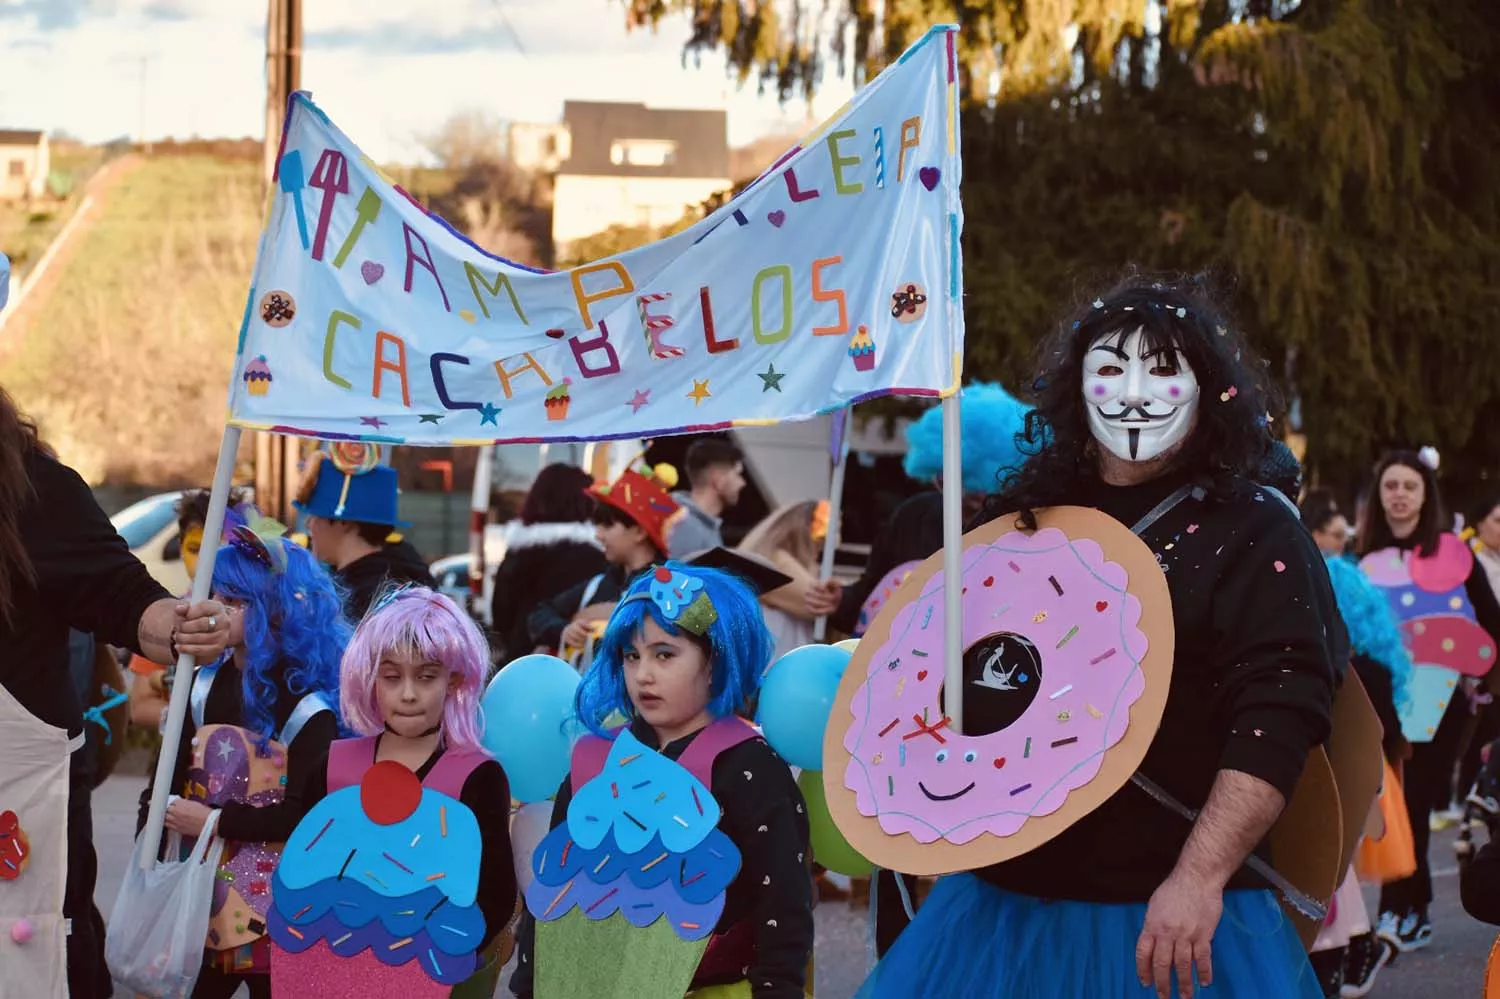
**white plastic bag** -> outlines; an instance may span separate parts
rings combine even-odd
[[[223,852],[223,841],[214,834],[219,812],[213,811],[187,859],[181,861],[180,836],[175,833],[168,835],[166,859],[143,871],[140,859],[156,844],[146,844],[140,835],[108,922],[105,951],[107,962],[114,980],[138,994],[156,999],[186,999],[191,994],[202,966],[216,875]]]

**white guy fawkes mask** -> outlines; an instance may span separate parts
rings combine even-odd
[[[1183,440],[1191,429],[1200,391],[1196,376],[1179,350],[1158,352],[1149,357],[1143,355],[1149,348],[1139,328],[1127,334],[1117,332],[1098,338],[1084,357],[1082,387],[1091,431],[1100,444],[1117,457],[1130,461],[1150,461]]]

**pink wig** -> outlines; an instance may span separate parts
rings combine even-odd
[[[407,587],[380,597],[358,626],[342,658],[340,674],[340,702],[346,725],[360,735],[374,735],[384,731],[384,719],[378,705],[375,684],[381,662],[391,650],[409,650],[418,658],[444,665],[459,679],[458,687],[447,696],[443,711],[443,731],[447,747],[461,751],[482,751],[481,695],[489,664],[488,646],[474,622],[448,597],[425,587]]]

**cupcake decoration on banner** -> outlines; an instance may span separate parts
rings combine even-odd
[[[307,814],[288,841],[275,876],[269,926],[273,946],[272,985],[277,997],[400,996],[404,999],[439,999],[472,975],[478,966],[477,947],[486,925],[476,901],[482,845],[478,823],[472,812],[455,798],[423,786],[410,769],[388,760],[371,766],[359,783],[330,793]]]
[[[566,420],[570,407],[571,400],[570,393],[571,378],[566,377],[548,391],[545,396],[544,405],[548,421],[561,421]]]
[[[876,346],[866,326],[860,325],[849,343],[848,353],[857,371],[868,372],[874,369],[876,361]]]
[[[599,773],[580,786],[569,803],[567,820],[553,829],[532,854],[533,879],[525,893],[527,907],[537,922],[537,994],[570,999],[596,995],[601,965],[609,968],[612,995],[680,995],[686,992],[724,907],[726,890],[740,869],[740,851],[717,826],[721,812],[708,787],[681,765],[652,750],[625,731],[616,738]],[[651,948],[652,960],[624,960],[636,948]]]
[[[265,396],[268,392],[273,380],[271,370],[263,353],[247,364],[243,374],[243,378],[250,396]]]
[[[1393,548],[1370,553],[1360,563],[1360,568],[1371,581],[1385,593],[1411,653],[1414,668],[1408,684],[1409,697],[1399,712],[1403,734],[1410,742],[1430,742],[1456,690],[1460,675],[1483,676],[1495,663],[1495,641],[1477,622],[1464,586],[1473,567],[1473,554],[1463,541],[1453,534],[1442,534],[1435,551],[1425,557]]]

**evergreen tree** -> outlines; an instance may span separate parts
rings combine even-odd
[[[1214,271],[1230,281],[1234,306],[1295,405],[1280,427],[1305,432],[1313,471],[1349,498],[1382,448],[1433,443],[1444,452],[1444,478],[1463,501],[1500,462],[1500,122],[1500,40],[1491,0],[891,0],[847,0],[841,8],[805,0],[629,0],[631,24],[651,24],[686,11],[692,26],[687,50],[723,49],[735,74],[789,100],[812,92],[829,71],[866,81],[934,23],[957,23],[964,93],[965,237],[969,373],[1023,388],[1033,345],[1067,305],[1133,263],[1150,268]]]

